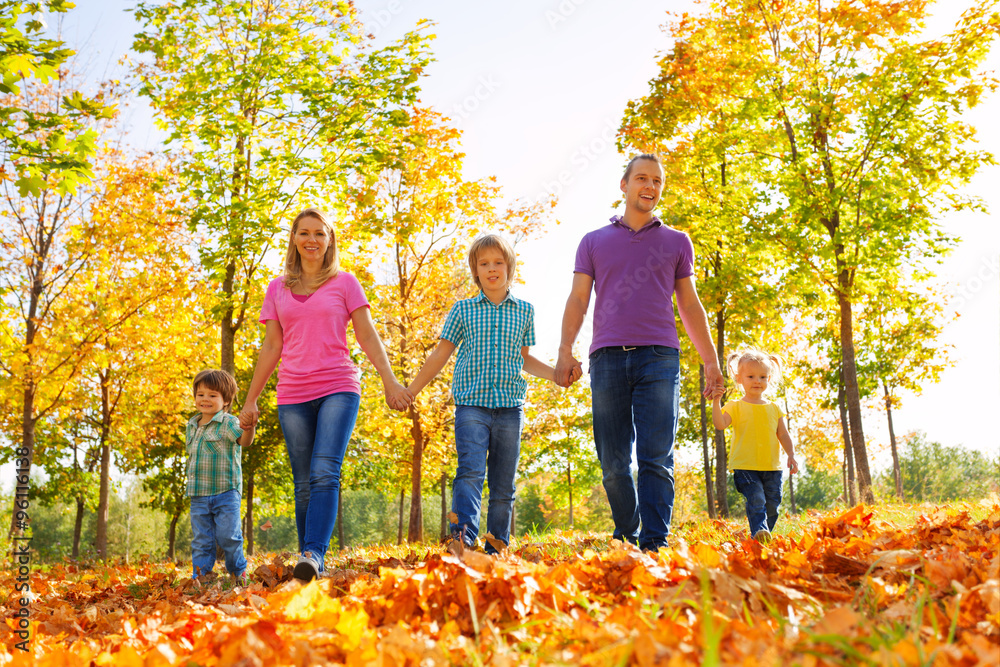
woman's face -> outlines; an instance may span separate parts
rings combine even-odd
[[[326,227],[317,217],[307,216],[299,220],[293,238],[294,243],[303,264],[310,264],[317,263],[321,264],[329,247],[333,240]]]

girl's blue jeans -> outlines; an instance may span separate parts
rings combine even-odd
[[[512,509],[515,498],[515,479],[520,451],[520,441],[523,419],[523,408],[489,408],[459,405],[455,409],[455,439],[457,454],[457,467],[453,488],[452,510],[458,518],[458,523],[451,526],[452,533],[461,538],[468,544],[475,541],[479,532],[481,505],[484,479],[489,483],[489,500],[487,514],[487,530],[497,540],[509,545]],[[487,552],[495,551],[491,545],[486,545]]]
[[[323,570],[323,559],[329,546],[338,511],[341,469],[348,443],[358,415],[360,395],[350,392],[339,392],[302,403],[278,405],[278,414],[293,474],[296,523],[300,553],[311,552]]]
[[[777,520],[782,488],[782,470],[765,471],[737,469],[733,471],[734,484],[738,492],[746,498],[746,512],[749,524],[751,535],[756,535],[759,531],[766,529],[772,533]]]
[[[193,578],[211,573],[216,560],[216,543],[225,552],[225,564],[227,571],[236,576],[242,575],[246,569],[247,564],[243,551],[243,543],[240,508],[241,497],[236,488],[216,495],[191,497],[191,513],[192,539],[191,544],[192,554]]]

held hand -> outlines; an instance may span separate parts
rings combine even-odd
[[[574,380],[571,380],[575,368],[582,368],[582,363],[574,358],[571,354],[566,354],[560,353],[555,369],[554,380],[557,385],[563,387],[569,387]],[[582,370],[580,372],[582,376]]]
[[[725,389],[724,386],[718,386],[713,390],[711,398],[713,401],[722,399],[725,393]]]
[[[244,405],[239,415],[240,427],[245,430],[256,426],[259,418],[259,410],[255,401]]]
[[[798,466],[794,456],[790,455],[789,454],[787,462],[790,474],[795,475],[798,471]]]
[[[704,394],[706,398],[714,398],[717,391],[721,397],[725,389],[725,382],[720,368],[715,365],[705,367],[706,378],[706,382]]]
[[[395,380],[391,383],[387,383],[384,387],[386,404],[394,410],[403,411],[409,407],[414,398],[407,388],[403,387],[398,381]]]
[[[578,361],[571,369],[569,379],[569,383],[567,387],[573,384],[579,380],[583,376],[582,367],[582,362]]]

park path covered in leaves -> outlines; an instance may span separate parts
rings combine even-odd
[[[17,598],[12,575],[7,574],[1,665],[273,665],[342,664],[417,665],[480,664],[510,665],[803,664],[996,665],[1000,659],[1000,506],[994,501],[982,505],[933,509],[902,525],[879,517],[879,510],[863,507],[810,517],[800,538],[778,537],[766,547],[742,537],[743,531],[721,522],[680,529],[674,546],[653,556],[593,537],[563,534],[495,559],[476,552],[453,553],[432,548],[424,557],[393,558],[385,548],[339,555],[330,576],[304,586],[290,578],[289,556],[260,565],[246,590],[223,581],[204,585],[186,580],[183,572],[149,564],[89,569],[64,564],[33,575],[31,652],[15,650]],[[699,535],[710,530],[714,540]]]

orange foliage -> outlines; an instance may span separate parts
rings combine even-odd
[[[0,583],[10,594],[5,602],[0,665],[297,665],[316,664],[439,665],[472,663],[474,653],[482,664],[700,664],[712,658],[723,664],[787,664],[828,665],[855,662],[951,665],[995,664],[1000,638],[1000,504],[986,506],[987,518],[975,522],[966,510],[938,510],[919,517],[913,525],[900,526],[878,519],[874,509],[861,506],[836,514],[812,515],[800,538],[778,536],[765,547],[729,529],[717,546],[695,538],[697,530],[727,528],[725,521],[703,524],[655,555],[583,535],[556,535],[547,545],[528,544],[494,559],[478,552],[431,549],[421,561],[412,553],[402,561],[372,550],[370,559],[339,561],[361,570],[334,569],[329,576],[306,585],[289,578],[287,554],[257,568],[248,589],[185,580],[179,570],[159,572],[149,565],[93,570],[66,564],[32,574],[31,652],[16,651],[17,603],[12,574]]]

